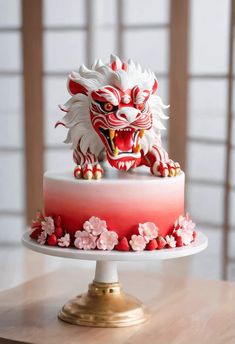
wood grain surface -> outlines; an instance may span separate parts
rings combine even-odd
[[[152,313],[152,317],[148,322],[141,325],[125,328],[106,329],[102,328],[88,328],[67,324],[57,319],[57,313],[62,305],[73,296],[85,291],[93,275],[91,271],[69,270],[62,269],[34,279],[15,288],[0,293],[0,343],[7,343],[13,341],[21,343],[60,344],[87,343],[91,344],[106,343],[118,344],[125,343],[161,343],[200,344],[209,343],[218,344],[235,343],[235,284],[230,282],[214,281],[172,277],[169,270],[164,276],[149,273],[127,272],[121,272],[120,280],[124,286],[125,290],[140,299],[148,306]]]

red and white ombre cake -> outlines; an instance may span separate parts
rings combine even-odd
[[[42,245],[57,246],[63,248],[69,247],[86,250],[96,249],[101,250],[137,251],[179,247],[191,244],[195,238],[195,225],[187,213],[184,217],[184,175],[178,163],[171,160],[161,144],[161,131],[164,127],[161,121],[168,118],[163,112],[165,107],[157,93],[158,85],[155,75],[149,70],[144,70],[131,60],[124,62],[115,56],[111,56],[111,62],[105,64],[98,59],[90,68],[81,66],[78,72],[72,72],[68,79],[68,87],[71,97],[66,104],[60,107],[66,114],[56,125],[62,125],[69,130],[65,142],[71,144],[76,165],[74,171],[49,171],[44,174],[44,213],[38,212],[31,225],[30,237]]]
[[[159,231],[159,235],[165,236],[171,231],[177,218],[184,213],[184,173],[182,172],[176,178],[157,178],[148,173],[143,166],[133,171],[126,173],[110,168],[105,168],[105,176],[101,181],[92,180],[88,182],[82,179],[77,180],[72,176],[70,172],[47,172],[44,176],[44,212],[46,216],[56,216],[60,215],[63,221],[63,225],[70,234],[74,234],[78,229],[83,228],[84,222],[94,215],[106,221],[107,227],[115,231],[119,237],[124,236],[129,239],[132,234],[138,234],[138,227],[139,223],[151,222],[155,223]]]

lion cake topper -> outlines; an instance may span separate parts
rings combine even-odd
[[[115,56],[111,55],[110,63],[105,64],[100,60],[96,61],[90,69],[82,65],[78,72],[72,72],[68,79],[68,89],[71,95],[67,103],[59,107],[66,113],[62,120],[56,123],[56,126],[61,124],[69,129],[65,143],[72,143],[73,157],[76,164],[73,175],[77,178],[92,179],[98,179],[102,177],[101,157],[105,151],[110,166],[126,171],[141,165],[146,165],[154,176],[171,177],[180,174],[180,165],[169,158],[168,154],[161,144],[161,130],[165,129],[161,121],[168,118],[163,111],[165,107],[157,93],[158,83],[154,74],[149,70],[142,70],[141,66],[130,60],[126,63]]]

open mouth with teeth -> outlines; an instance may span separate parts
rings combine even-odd
[[[102,134],[106,141],[110,151],[114,157],[120,156],[126,154],[137,154],[139,153],[141,149],[141,145],[140,141],[144,134],[144,129],[136,129],[129,127],[124,128],[116,130],[110,129],[105,129],[101,127],[100,126],[99,130],[101,134]]]

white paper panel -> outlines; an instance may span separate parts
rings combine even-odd
[[[227,84],[225,80],[213,80],[191,80],[189,87],[189,99],[188,106],[189,110],[188,129],[188,133],[190,137],[203,138],[222,139],[224,140],[226,136],[226,127],[227,95]]]
[[[67,26],[80,25],[84,25],[86,21],[85,0],[43,0],[44,16],[44,25],[48,27],[59,26]]]
[[[139,24],[137,25],[146,24],[167,23],[169,20],[169,1],[167,0],[127,0],[123,1],[124,5],[124,19],[123,19],[126,24]]]
[[[0,77],[0,95],[1,93],[0,102],[0,147],[22,147],[23,143],[23,125],[22,102],[22,86],[21,77],[5,76],[7,77]]]
[[[94,47],[94,51],[95,59],[101,58],[100,59],[104,62],[109,62],[110,60],[110,55],[112,54],[116,54],[117,56],[116,43],[116,36],[115,28],[111,29],[106,29],[101,27],[97,30],[96,37],[96,41]]]
[[[161,30],[152,30],[134,31],[130,31],[126,32],[124,39],[125,53],[125,58],[131,58],[135,61],[140,63],[144,68],[150,68],[157,73],[166,73],[168,70],[168,60],[169,54],[168,43],[168,32],[165,28]]]
[[[158,84],[159,84],[158,91],[157,91],[162,100],[165,105],[169,105],[169,101],[168,86],[168,79],[164,77],[163,77],[158,78],[157,76]],[[167,140],[169,127],[170,115],[174,116],[173,109],[169,108],[170,109],[165,109],[164,111],[166,115],[169,115],[169,119],[167,120],[162,120],[162,122],[166,129],[164,130],[162,130],[161,135],[163,140],[162,141],[164,148],[167,149],[167,144],[168,144]]]
[[[158,77],[157,72],[156,75],[158,83],[158,88],[157,93],[161,98],[163,102],[165,105],[169,105],[169,98],[168,89],[169,83],[167,78],[165,77]],[[173,109],[168,109],[170,110],[165,110],[166,112],[173,113]]]
[[[219,1],[209,0],[191,0],[191,16],[190,20],[191,24],[190,45],[190,69],[191,73],[214,73],[218,74],[227,72],[228,56],[228,38],[230,14],[230,0],[223,0]]]
[[[72,152],[73,151],[68,148],[67,149],[55,150],[51,149],[45,151],[44,160],[45,166],[45,170],[71,170],[71,173],[73,173],[73,169],[75,166],[75,162],[74,164],[72,156]]]
[[[14,27],[18,28],[21,24],[21,0],[0,0],[0,27]]]
[[[13,153],[5,152],[7,153],[0,153],[0,162],[1,160],[0,169],[1,192],[0,203],[0,210],[8,210],[23,211],[24,207],[24,196],[25,186],[24,188],[25,183],[24,181],[23,154],[19,152]]]
[[[80,65],[86,61],[85,50],[85,42],[86,34],[83,32],[78,31],[78,32],[71,31],[71,32],[66,31],[62,33],[45,32],[44,37],[44,67],[46,71],[68,71],[68,73],[72,70],[77,70]]]
[[[9,70],[20,71],[21,69],[22,62],[21,53],[21,41],[20,32],[4,32],[0,33],[0,45],[1,49],[0,60],[0,70]]]
[[[193,218],[197,222],[203,222],[214,223],[220,225],[222,224],[223,207],[223,190],[222,186],[220,187],[209,186],[189,183],[187,186],[187,198],[188,202],[187,209]],[[222,225],[221,228],[222,231]]]
[[[96,7],[97,11],[96,18],[98,24],[102,26],[106,25],[113,26],[115,25],[117,16],[117,7],[118,1],[114,0],[92,0],[97,2],[97,6]]]
[[[67,130],[63,127],[59,126],[55,129],[55,123],[63,117],[65,113],[59,109],[58,104],[64,104],[70,97],[70,96],[67,90],[67,77],[66,76],[62,77],[44,77],[44,100],[45,98],[44,105],[44,134],[45,144],[48,145],[61,144],[65,139],[67,134]]]
[[[225,146],[219,145],[206,145],[195,143],[188,143],[187,151],[188,157],[188,176],[192,179],[199,179],[213,181],[219,181],[223,182],[224,178],[225,168]]]

